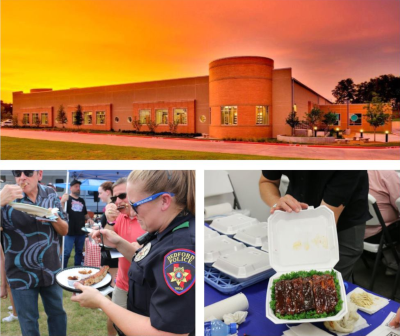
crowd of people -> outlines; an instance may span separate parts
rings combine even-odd
[[[13,171],[16,184],[6,185],[1,191],[2,248],[1,253],[1,298],[8,297],[8,285],[14,300],[13,320],[18,320],[23,335],[40,335],[38,321],[39,317],[38,298],[40,294],[48,320],[48,335],[67,335],[67,314],[63,308],[62,289],[55,281],[55,276],[61,269],[60,238],[65,236],[63,268],[67,267],[72,248],[75,244],[75,266],[81,266],[83,257],[82,251],[85,243],[85,222],[94,228],[89,237],[93,244],[99,243],[101,234],[103,244],[117,249],[124,257],[112,259],[106,251],[97,250],[101,255],[101,265],[109,265],[112,278],[112,301],[93,288],[75,282],[75,287],[83,292],[70,298],[84,307],[99,308],[107,315],[107,335],[126,335],[193,334],[195,326],[195,171],[134,171],[126,178],[121,178],[114,183],[105,181],[99,188],[99,197],[107,204],[101,219],[101,228],[93,226],[93,220],[89,217],[84,200],[80,196],[80,182],[74,179],[70,185],[70,193],[59,198],[53,187],[40,184],[44,171]],[[49,208],[59,208],[56,222],[46,221],[16,210],[9,204],[13,201]]]

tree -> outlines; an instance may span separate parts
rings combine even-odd
[[[339,103],[345,103],[346,100],[351,100],[351,101],[355,99],[356,91],[356,86],[351,78],[346,78],[348,79],[341,80],[337,85],[333,91],[332,89],[332,95],[336,98],[336,102]]]
[[[75,112],[75,116],[73,122],[74,125],[78,126],[78,129],[83,123],[83,115],[81,105],[77,105],[76,111]]]
[[[22,124],[25,128],[26,124],[27,126],[29,121],[28,118],[30,118],[25,115],[24,114],[22,120]]]
[[[168,123],[170,132],[173,134],[174,134],[178,131],[177,130],[179,124],[179,120],[173,120],[175,121],[171,122]]]
[[[149,131],[154,133],[156,129],[158,126],[158,125],[155,121],[151,119],[151,116],[148,120],[147,118],[147,123],[146,123],[149,129]]]
[[[17,115],[13,115],[12,118],[12,122],[14,127],[18,127],[19,122],[18,117]]]
[[[383,103],[381,98],[375,93],[373,96],[372,101],[368,103],[364,108],[368,111],[363,116],[365,117],[367,122],[373,127],[374,131],[374,141],[376,141],[376,129],[381,126],[384,126],[389,120],[390,122],[391,115],[387,112],[389,108],[387,104]]]
[[[140,130],[142,126],[142,125],[138,119],[136,118],[138,117],[134,117],[134,120],[132,121],[132,125],[134,129],[138,132],[140,132]]]
[[[327,111],[329,112],[324,115],[323,123],[327,125],[329,131],[329,126],[333,126],[336,123],[337,119],[337,115],[331,111]]]
[[[317,107],[313,107],[309,113],[306,112],[304,118],[305,122],[313,129],[313,127],[321,121],[323,112],[318,108]]]
[[[40,127],[41,121],[39,117],[39,116],[38,114],[35,120],[34,119],[34,124],[36,127]]]
[[[62,124],[63,128],[65,128],[65,123],[66,125],[68,121],[66,111],[65,113],[64,106],[62,105],[60,105],[57,115],[56,120],[58,123]]]
[[[292,129],[292,135],[294,135],[294,133],[295,127],[299,125],[300,123],[298,116],[297,118],[297,113],[293,110],[288,116],[286,119],[286,124],[288,124]]]

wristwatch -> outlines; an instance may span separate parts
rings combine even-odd
[[[114,226],[115,224],[115,222],[108,222],[107,220],[107,224],[111,226]]]

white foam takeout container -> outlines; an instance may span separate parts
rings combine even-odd
[[[238,232],[233,238],[242,242],[247,245],[256,247],[261,248],[263,244],[267,242],[268,238],[268,222],[261,222],[248,227],[243,230]]]
[[[212,221],[210,225],[211,228],[225,235],[232,237],[239,232],[252,225],[258,223],[258,219],[238,214],[233,215],[221,218],[218,218]]]
[[[295,271],[308,271],[313,270],[322,271],[331,271],[339,260],[339,251],[336,224],[333,212],[325,206],[321,206],[315,209],[311,207],[298,213],[289,213],[281,211],[277,211],[268,219],[268,240],[270,261],[273,269],[278,272],[269,279],[266,301],[266,317],[276,324],[303,323],[330,321],[336,321],[342,319],[348,311],[345,289],[341,273],[334,270],[340,285],[340,295],[343,302],[341,311],[334,316],[317,319],[286,320],[277,318],[270,307],[271,295],[273,281],[282,275]]]
[[[204,227],[204,239],[207,240],[211,238],[216,237],[220,235],[217,231],[211,229],[205,226]]]
[[[213,265],[213,267],[217,269],[231,278],[238,282],[243,282],[261,274],[262,273],[271,270],[271,268],[268,253],[264,252],[259,249],[252,247],[248,247],[231,254],[219,257]]]
[[[206,265],[211,266],[219,257],[224,256],[245,248],[244,244],[228,237],[224,235],[219,235],[215,237],[205,240],[204,249],[204,261]]]

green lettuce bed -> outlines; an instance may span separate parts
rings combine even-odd
[[[273,311],[276,317],[280,319],[290,320],[311,319],[320,318],[324,318],[334,316],[341,311],[343,303],[341,296],[340,285],[334,270],[330,271],[320,272],[315,270],[307,271],[303,271],[293,272],[285,274],[274,280],[271,289],[271,296],[270,307]],[[333,276],[338,297],[338,302],[336,306],[335,305],[335,310],[329,313],[317,314],[316,310],[312,310],[298,314],[290,315],[282,315],[278,313],[275,313],[276,309],[275,290],[275,286],[278,281],[285,280],[290,280],[295,279],[301,277],[309,277],[315,275],[324,275],[327,274]]]

